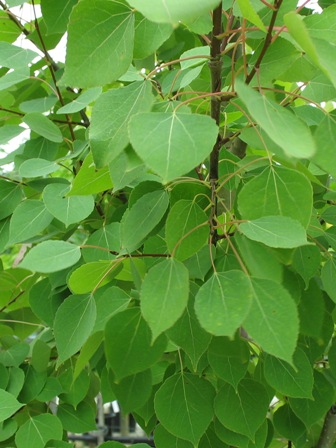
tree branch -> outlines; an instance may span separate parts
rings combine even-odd
[[[331,407],[326,415],[320,437],[318,443],[317,448],[333,448],[334,444],[336,441],[336,404]]]
[[[283,0],[275,0],[274,8],[271,19],[267,34],[265,39],[263,47],[257,60],[249,75],[246,78],[245,82],[248,84],[251,82],[256,73],[260,67],[262,61],[268,49],[272,42],[272,34],[277,16]]]

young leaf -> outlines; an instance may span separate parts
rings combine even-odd
[[[102,94],[95,104],[92,111],[92,117],[89,136],[94,160],[98,168],[103,167],[115,159],[125,148],[129,144],[128,127],[128,123],[132,116],[140,112],[148,112],[151,108],[153,102],[152,87],[150,81],[140,81],[118,89],[114,88]]]
[[[204,379],[191,374],[181,372],[172,376],[166,380],[155,395],[155,408],[158,419],[164,428],[177,437],[190,441],[196,447],[201,437],[205,432],[213,417],[213,402],[215,395],[215,391],[211,383]]]
[[[190,257],[200,250],[207,241],[209,233],[208,222],[208,218],[205,212],[195,202],[187,200],[182,200],[177,202],[176,202],[169,212],[166,223],[166,240],[168,249],[175,258],[182,261]]]
[[[66,196],[70,186],[61,183],[57,184],[52,183],[52,184],[47,185],[43,191],[43,200],[48,211],[56,218],[62,222],[68,227],[69,225],[80,221],[84,219],[89,215],[90,215],[94,208],[94,201],[92,195],[82,196]]]
[[[79,247],[70,243],[62,241],[45,241],[32,248],[25,257],[23,261],[21,262],[20,267],[33,271],[45,273],[60,271],[77,263],[81,256]]]
[[[152,338],[150,328],[142,317],[138,308],[131,308],[112,316],[106,325],[105,330],[105,350],[108,363],[115,374],[118,380],[130,375],[146,370],[158,361],[166,347],[166,338],[162,335],[152,344]]]
[[[311,157],[316,151],[316,146],[309,129],[303,122],[287,109],[268,99],[265,95],[261,95],[250,88],[238,80],[236,82],[236,90],[242,102],[244,103],[252,117],[276,144],[280,146],[288,156],[303,158]]]
[[[74,270],[70,275],[68,279],[68,285],[72,292],[76,294],[84,294],[103,286],[111,281],[122,269],[122,263],[118,260],[114,261],[100,261],[87,263]]]
[[[144,318],[147,322],[152,332],[153,341],[164,331],[171,327],[181,316],[187,305],[189,292],[189,278],[188,271],[182,263],[172,258],[169,258],[154,266],[150,269],[143,282],[141,292],[141,311]]]
[[[67,53],[64,75],[62,79],[62,84],[77,87],[94,87],[113,82],[126,72],[131,63],[133,51],[134,27],[134,14],[127,5],[115,0],[108,1],[102,0],[82,0],[73,9],[69,19]]]
[[[255,25],[259,28],[264,31],[266,31],[265,27],[263,23],[258,14],[253,7],[251,0],[238,0],[238,4],[241,11],[243,17]]]
[[[284,360],[292,365],[292,357],[296,346],[299,329],[298,313],[294,301],[285,288],[278,283],[269,280],[252,278],[253,296],[252,305],[243,324],[249,335],[259,343],[264,350],[272,355]]]
[[[220,422],[227,428],[233,431],[246,436],[253,441],[257,430],[261,425],[265,418],[269,405],[269,398],[265,388],[262,384],[250,379],[244,379],[239,383],[237,393],[231,385],[225,384],[219,391],[215,400],[215,413]]]
[[[246,183],[239,193],[238,200],[238,207],[243,219],[252,220],[268,215],[273,216],[279,215],[289,217],[298,221],[306,228],[310,221],[312,212],[313,200],[313,193],[311,184],[303,174],[297,171],[283,167],[275,166],[271,166],[266,168],[263,172]]]
[[[252,240],[260,242],[268,246],[276,248],[292,248],[308,244],[305,230],[303,227],[298,221],[288,217],[282,216],[266,216],[240,224],[239,229],[244,235]]]
[[[251,289],[248,277],[241,271],[215,272],[210,279],[200,288],[196,296],[195,303],[195,311],[202,327],[208,332],[216,336],[227,336],[232,337],[247,315],[251,304],[253,291]]]
[[[58,358],[57,362],[58,366],[77,352],[83,345],[89,336],[94,325],[96,316],[96,307],[94,299],[92,295],[86,296],[74,295],[67,298],[59,307],[56,314],[54,324],[54,332],[57,350],[58,350]]]
[[[129,127],[130,139],[135,150],[149,168],[153,169],[162,178],[164,183],[187,173],[203,161],[210,153],[216,140],[218,134],[218,130],[214,121],[209,117],[202,115],[171,112],[150,112],[148,113],[141,113],[134,115],[130,121]],[[159,139],[156,137],[160,135]]]
[[[169,203],[169,198],[167,192],[163,190],[158,190],[144,195],[135,203],[131,209],[127,211],[123,217],[121,224],[121,240],[122,248],[129,252],[133,251],[140,246],[144,239],[156,225],[160,222],[168,207]],[[135,222],[136,224],[136,232],[135,229]]]

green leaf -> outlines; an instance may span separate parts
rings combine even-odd
[[[116,286],[111,286],[103,292],[98,290],[95,294],[96,306],[97,314],[96,321],[94,327],[93,332],[100,331],[104,330],[106,324],[111,317],[116,314],[128,308],[131,298],[125,291],[120,288]]]
[[[132,61],[134,32],[134,15],[128,6],[118,1],[112,0],[108,1],[102,0],[82,0],[73,9],[69,19],[68,33],[67,54],[64,74],[62,80],[63,85],[69,85],[75,87],[94,87],[113,82],[126,72]]]
[[[313,399],[312,392],[314,380],[313,375],[313,370],[307,357],[303,351],[299,349],[297,349],[293,357],[295,368],[283,361],[269,355],[265,356],[264,367],[264,375],[267,382],[279,392],[289,397],[302,398],[308,398]]]
[[[306,426],[310,427],[311,426],[322,418],[333,404],[334,400],[334,388],[322,373],[315,370],[314,373],[314,377],[313,400],[302,398],[289,398],[289,403],[292,409],[299,419],[304,422]]]
[[[242,102],[244,103],[252,117],[261,127],[272,140],[281,147],[288,156],[300,158],[307,158],[312,156],[316,151],[316,146],[309,129],[304,123],[286,108],[280,106],[276,103],[265,96],[258,93],[239,81],[236,81],[236,90]]]
[[[108,167],[105,167],[101,169],[96,169],[93,160],[91,152],[85,159],[80,169],[75,178],[72,186],[70,192],[69,190],[68,196],[81,195],[89,195],[94,194],[111,189],[113,186]]]
[[[63,183],[53,183],[48,185],[47,185],[43,191],[43,201],[48,211],[56,218],[65,224],[66,227],[74,223],[80,222],[91,214],[94,208],[94,201],[92,195],[80,196],[66,196],[70,187]]]
[[[58,164],[54,162],[42,159],[43,158],[32,158],[25,161],[21,164],[19,169],[19,173],[21,177],[31,178],[36,177],[45,176],[52,173],[56,171],[60,168]]]
[[[313,193],[311,184],[303,174],[294,170],[278,166],[269,166],[262,173],[254,177],[248,182],[243,187],[239,193],[238,200],[238,207],[243,219],[252,220],[268,215],[273,216],[286,216],[297,220],[306,228],[310,221],[312,212],[313,200]]]
[[[296,346],[299,329],[298,313],[294,301],[285,288],[278,283],[270,280],[252,278],[251,281],[253,289],[253,298],[252,305],[244,322],[243,325],[250,336],[267,352],[292,364],[292,357]]]
[[[95,407],[93,403],[89,402],[82,401],[76,408],[68,404],[64,403],[59,405],[57,415],[61,422],[65,430],[77,433],[82,433],[97,429],[95,419],[96,415],[96,411]]]
[[[292,265],[295,270],[303,279],[305,282],[307,288],[309,284],[309,280],[319,271],[321,260],[321,255],[319,249],[314,245],[308,245],[299,247],[295,250],[293,254]]]
[[[331,6],[323,10],[320,14],[309,17],[309,16],[305,17],[304,22],[305,26],[308,31],[310,36],[325,40],[331,42],[336,43],[335,34],[336,29],[334,20],[335,16],[335,5],[330,2]]]
[[[46,97],[29,100],[22,102],[19,106],[21,111],[25,113],[30,113],[34,112],[41,113],[49,111],[53,106],[57,103],[58,99],[55,95],[50,95],[52,96],[46,96]]]
[[[201,357],[207,349],[211,340],[211,335],[202,328],[199,323],[194,310],[194,299],[192,295],[189,300],[188,305],[180,319],[170,328],[166,332],[167,335],[172,342],[183,349],[190,359],[192,363],[195,372],[196,372],[198,363]]]
[[[208,217],[204,211],[194,201],[184,200],[176,202],[169,212],[166,223],[166,240],[168,249],[173,257],[183,261],[193,255],[206,244],[209,234],[208,221]]]
[[[152,113],[139,113],[131,118],[129,128],[131,142],[135,150],[144,161],[147,166],[162,177],[164,183],[187,173],[198,165],[208,156],[212,149],[217,137],[218,131],[216,124],[210,117],[196,114],[188,114],[172,112],[160,113],[150,112]],[[159,140],[156,135],[160,135]]]
[[[11,346],[6,350],[1,351],[0,356],[0,360],[1,364],[7,367],[13,367],[11,366],[17,367],[23,363],[29,352],[29,345],[23,342],[15,343],[15,344]]]
[[[186,0],[182,2],[175,0],[158,0],[154,2],[139,0],[129,0],[128,3],[133,7],[137,9],[147,18],[152,22],[177,24],[181,21],[190,20],[197,17],[203,13],[209,12],[210,10],[215,8],[218,4],[217,0],[204,0],[200,3],[196,3],[191,0]]]
[[[215,413],[220,422],[227,428],[235,432],[246,436],[253,441],[256,432],[263,422],[269,407],[269,398],[265,388],[262,384],[250,379],[244,379],[239,383],[237,391],[229,384],[225,384],[219,391],[215,400]]]
[[[295,442],[306,432],[306,428],[302,421],[295,415],[288,404],[284,404],[284,405],[278,408],[273,415],[273,423],[276,430],[281,435],[287,439]]]
[[[43,202],[36,200],[30,200],[28,199],[18,205],[13,214],[10,221],[10,231],[9,244],[25,241],[34,236],[40,233],[49,225],[53,218],[53,216],[47,211]]]
[[[23,197],[23,195],[20,184],[1,179],[0,180],[0,219],[3,219],[12,214],[13,212],[21,201]]]
[[[103,340],[103,331],[99,331],[92,334],[87,340],[82,347],[77,359],[73,376],[74,382],[83,371],[85,367],[89,362],[92,357],[97,353],[97,351],[101,345]]]
[[[119,404],[121,407],[123,412],[127,413],[131,412],[144,405],[151,396],[152,388],[152,374],[150,369],[146,370],[122,379],[119,383],[111,383],[111,385]]]
[[[83,294],[88,293],[110,282],[122,269],[122,265],[120,259],[115,261],[100,261],[87,263],[74,270],[70,275],[68,279],[68,285],[72,292],[76,294]]]
[[[316,129],[314,134],[314,138],[318,146],[318,151],[312,159],[312,161],[327,173],[329,173],[334,176],[336,175],[336,170],[335,166],[336,162],[336,157],[334,149],[336,142],[336,122],[332,116],[327,115],[324,119]]]
[[[47,442],[52,439],[62,439],[63,431],[62,424],[57,416],[50,414],[42,414],[32,417],[30,417],[19,429],[15,437],[16,446],[19,448],[25,448],[29,446],[36,448],[44,448]]]
[[[15,69],[25,68],[28,64],[32,62],[34,58],[38,57],[37,53],[31,50],[22,48],[11,44],[7,42],[0,42],[0,66]]]
[[[177,448],[192,448],[195,446],[186,440],[180,439],[176,437],[165,429],[161,424],[160,424],[156,426],[154,434],[154,438],[155,446],[158,448],[170,448],[173,446]]]
[[[226,337],[216,337],[211,340],[208,352],[208,359],[211,367],[217,376],[233,386],[236,390],[239,383],[246,374],[250,359],[250,353],[247,344],[237,336],[233,341]]]
[[[132,208],[125,213],[121,222],[121,240],[122,248],[128,252],[132,252],[141,245],[144,239],[162,219],[169,205],[169,198],[167,192],[164,190],[158,190],[144,195],[134,204]],[[137,231],[135,232],[135,224],[136,222]]]
[[[114,260],[116,257],[116,255],[110,252],[120,252],[120,222],[114,222],[103,227],[92,233],[87,240],[82,249],[82,255],[85,261],[89,262],[107,260]]]
[[[29,127],[33,131],[47,139],[53,142],[60,143],[63,141],[63,137],[59,127],[50,120],[45,116],[41,114],[33,112],[33,113],[26,114],[23,118],[23,120]]]
[[[131,308],[112,316],[106,325],[105,330],[105,338],[106,342],[105,347],[106,356],[108,363],[115,374],[117,379],[121,379],[127,376],[146,370],[158,361],[166,348],[166,339],[162,334],[152,345],[152,337],[150,329],[137,308]]]
[[[25,257],[23,261],[21,262],[20,267],[34,271],[45,273],[54,272],[65,269],[77,263],[81,256],[79,247],[70,243],[62,241],[45,241],[32,248]]]
[[[173,32],[173,27],[169,24],[157,24],[147,19],[137,12],[135,15],[135,27],[134,48],[134,52],[133,54],[135,59],[143,59],[149,56],[155,52],[170,36]]]
[[[56,3],[52,0],[42,0],[41,3],[43,18],[46,24],[48,30],[48,34],[63,33],[66,31],[70,13],[73,7],[77,2],[79,0],[58,0]]]
[[[8,143],[11,139],[21,134],[24,130],[24,128],[20,126],[16,125],[6,125],[1,127],[0,128],[0,144],[4,144]]]
[[[155,395],[155,410],[158,418],[163,427],[175,436],[190,441],[195,447],[209,425],[213,417],[213,402],[215,395],[215,391],[212,385],[206,379],[187,373],[182,372],[172,376],[166,380]]]
[[[327,293],[332,300],[336,303],[336,292],[335,288],[336,270],[336,260],[334,257],[330,257],[327,261],[323,266],[321,272],[321,277],[323,288]]]
[[[61,365],[66,360],[79,351],[89,336],[94,326],[96,315],[96,307],[94,299],[92,295],[86,296],[74,295],[67,298],[59,307],[56,314],[54,324],[54,334],[58,353],[57,366]]]
[[[1,422],[12,416],[14,414],[24,405],[18,401],[17,400],[13,395],[9,393],[4,390],[0,389],[0,420]]]
[[[247,315],[251,306],[252,292],[248,277],[241,271],[232,271],[223,272],[215,272],[207,282],[203,284],[196,295],[195,304],[195,311],[202,327],[208,332],[216,336],[227,336],[232,337],[237,329],[242,323]]]
[[[15,433],[17,430],[18,426],[17,422],[13,419],[9,419],[2,423],[0,431],[0,442],[2,442],[6,440],[11,438]]]
[[[79,95],[76,99],[62,107],[57,110],[57,114],[70,114],[78,112],[84,109],[91,103],[97,99],[102,93],[102,87],[94,87],[87,90]]]
[[[128,128],[128,123],[132,116],[140,112],[146,112],[150,110],[153,103],[152,86],[149,81],[141,81],[130,84],[125,87],[112,89],[102,94],[95,104],[92,111],[92,117],[89,134],[93,156],[97,167],[102,167],[108,164],[118,156],[129,143]]]
[[[140,296],[141,302],[141,313],[151,329],[152,333],[153,341],[164,331],[171,327],[180,318],[186,307],[188,302],[189,288],[189,278],[188,271],[182,263],[172,258],[169,258],[154,266],[150,269],[143,282]]]
[[[282,216],[266,216],[244,223],[240,224],[239,229],[244,235],[252,240],[260,242],[268,246],[276,248],[293,248],[305,245],[308,243],[306,237],[306,232],[304,228],[298,221],[288,217]]]
[[[255,25],[262,30],[266,32],[265,26],[264,25],[258,14],[253,7],[252,2],[249,0],[237,0],[240,9],[243,17]]]

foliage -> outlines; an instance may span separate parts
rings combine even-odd
[[[28,128],[30,135],[18,149],[2,155],[0,177],[0,347],[0,447],[69,447],[65,431],[84,432],[95,430],[96,396],[100,391],[105,402],[117,399],[125,412],[131,412],[148,434],[153,431],[157,448],[254,447],[333,447],[329,429],[335,418],[336,347],[334,328],[336,293],[336,149],[336,32],[336,7],[331,1],[319,1],[323,12],[317,15],[294,0],[223,0],[219,6],[217,0],[40,0],[42,16],[23,24],[12,7],[25,4],[38,9],[33,0],[0,0],[0,143],[5,144]],[[68,32],[66,64],[54,62],[49,53]],[[15,40],[31,41],[35,49],[23,49]],[[114,441],[101,446],[123,446]],[[58,397],[57,412],[52,403]]]

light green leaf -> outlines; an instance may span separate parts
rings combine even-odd
[[[147,19],[137,12],[135,15],[135,26],[134,49],[134,59],[143,59],[149,56],[155,52],[170,36],[173,32],[173,27],[169,24],[158,24],[151,21]]]
[[[7,42],[0,42],[0,66],[15,69],[19,69],[24,68],[33,61],[33,59],[39,56],[37,53],[31,50],[16,46],[11,44]]]
[[[152,86],[148,80],[132,83],[125,87],[112,89],[102,94],[95,104],[92,111],[92,118],[90,128],[90,142],[94,160],[98,168],[106,165],[116,158],[129,143],[128,128],[128,122],[133,115],[142,112],[146,112],[150,110],[153,101]]]
[[[12,416],[15,413],[23,406],[23,404],[17,401],[17,400],[13,395],[8,392],[4,390],[0,389],[0,420],[1,422]]]
[[[204,379],[192,374],[181,372],[172,376],[165,381],[156,394],[154,404],[157,417],[164,428],[177,437],[190,441],[196,447],[200,439],[208,427],[213,417],[213,402],[215,395],[215,391],[211,383]]]
[[[182,2],[178,0],[158,0],[154,2],[147,0],[129,0],[128,3],[133,7],[137,9],[148,19],[153,22],[178,24],[179,21],[190,20],[197,17],[203,13],[210,12],[210,10],[218,6],[218,0],[202,0],[202,2],[195,2],[192,0],[185,0]]]
[[[100,290],[96,291],[95,295],[97,314],[96,321],[94,327],[93,332],[101,331],[105,329],[105,326],[109,319],[115,314],[127,309],[131,299],[129,295],[125,291],[120,288],[116,286],[112,286],[103,292],[99,291]]]
[[[55,95],[50,95],[52,96],[47,96],[42,98],[38,98],[22,102],[19,106],[21,111],[25,113],[30,113],[34,112],[41,113],[49,111],[53,106],[57,103],[58,99]]]
[[[6,440],[11,438],[16,432],[18,428],[18,426],[17,422],[13,419],[9,419],[2,423],[0,431],[0,441],[2,442]]]
[[[331,5],[330,7],[326,8],[319,14],[314,14],[310,16],[306,16],[304,19],[305,26],[309,33],[311,37],[315,38],[323,39],[330,42],[336,43],[335,35],[336,29],[335,17],[336,5],[332,5],[333,2],[329,2]]]
[[[104,226],[91,234],[83,246],[82,251],[82,255],[85,261],[89,262],[107,260],[113,260],[117,256],[109,251],[120,252],[120,222],[114,222],[105,226]]]
[[[6,125],[1,127],[0,128],[0,143],[1,145],[6,144],[13,138],[21,134],[24,130],[24,128],[20,126],[16,125]]]
[[[100,169],[96,169],[93,161],[93,157],[90,152],[85,159],[80,169],[75,178],[70,191],[69,190],[68,196],[79,195],[89,195],[94,194],[111,189],[113,186],[108,167],[105,167]]]
[[[169,212],[166,223],[166,240],[168,249],[172,255],[174,257],[182,261],[192,256],[206,244],[209,234],[208,216],[206,214],[195,201],[182,200],[177,202],[176,202]]]
[[[211,342],[208,351],[208,359],[211,367],[217,376],[233,386],[236,390],[239,383],[245,375],[250,361],[250,354],[248,346],[243,340],[238,337],[236,337],[233,341],[226,337],[214,337]]]
[[[166,348],[167,339],[162,335],[152,344],[152,337],[150,328],[142,317],[139,309],[133,307],[112,316],[106,325],[105,330],[105,350],[107,361],[109,365],[115,374],[117,379],[121,379],[127,376],[146,370],[158,361]]]
[[[47,442],[52,439],[62,439],[63,431],[62,425],[57,416],[50,414],[42,414],[32,417],[30,417],[19,429],[15,437],[15,441],[18,448],[25,448],[29,446],[36,448],[44,448]]]
[[[274,216],[278,215],[283,216],[287,216],[298,221],[306,228],[310,221],[312,212],[313,200],[313,193],[311,184],[305,175],[299,172],[284,167],[274,166],[269,166],[261,173],[245,184],[239,193],[238,200],[238,208],[243,219],[251,220],[268,215]]]
[[[120,259],[115,261],[100,261],[87,263],[81,266],[72,272],[68,280],[68,285],[72,292],[76,294],[84,294],[103,286],[108,283],[120,272],[122,265]]]
[[[200,325],[194,310],[194,299],[192,296],[189,300],[188,305],[182,316],[166,333],[170,340],[183,349],[191,360],[195,373],[196,371],[198,362],[208,347],[211,340],[211,335],[204,330]]]
[[[324,119],[316,129],[314,134],[314,138],[316,142],[318,148],[317,152],[312,159],[313,162],[326,172],[336,176],[336,155],[334,150],[336,143],[336,122],[334,118],[330,115],[326,115],[325,119]]]
[[[172,258],[169,258],[154,266],[150,269],[143,282],[140,296],[141,302],[141,313],[151,329],[154,341],[161,333],[169,328],[180,318],[186,307],[188,302],[189,288],[189,278],[188,271],[182,263]]]
[[[6,90],[10,87],[23,81],[28,79],[30,76],[29,67],[22,67],[24,68],[16,69],[13,71],[9,72],[5,75],[0,78],[0,91],[2,91]]]
[[[193,48],[191,49],[186,51],[181,54],[181,60],[180,64],[182,70],[192,67],[197,66],[201,64],[205,64],[210,56],[210,47],[208,46],[202,46],[200,47]],[[196,56],[206,56],[204,57],[196,58],[198,57]],[[185,59],[187,60],[182,60]]]
[[[330,257],[324,265],[323,265],[321,273],[321,277],[323,288],[327,293],[332,300],[336,303],[336,292],[335,288],[336,274],[336,260],[334,257]]]
[[[273,141],[281,147],[288,156],[300,158],[307,158],[312,156],[316,151],[316,147],[309,128],[298,118],[286,108],[280,106],[276,103],[265,96],[258,93],[241,82],[237,80],[235,85],[238,95],[247,108],[252,117],[261,127]]]
[[[81,0],[73,9],[69,19],[68,33],[67,54],[64,74],[62,80],[62,84],[76,87],[94,87],[113,82],[126,72],[132,61],[134,32],[134,14],[128,6],[116,0]]]
[[[73,7],[79,0],[57,0],[56,2],[52,0],[41,0],[41,7],[44,21],[45,21],[48,30],[48,34],[63,33],[66,31],[70,13]]]
[[[36,177],[45,176],[54,172],[58,170],[60,167],[58,164],[52,161],[45,160],[41,158],[32,158],[25,161],[21,164],[19,169],[19,173],[21,177],[32,178]]]
[[[6,350],[1,351],[0,356],[0,360],[1,364],[7,367],[17,367],[23,363],[29,352],[29,347],[27,343],[21,342],[15,344],[11,346]]]
[[[79,95],[75,100],[68,104],[58,109],[57,114],[70,114],[78,112],[86,107],[100,96],[102,92],[102,87],[94,87],[87,90]]]
[[[296,346],[299,330],[298,312],[294,301],[286,289],[276,282],[269,280],[252,278],[251,282],[253,289],[253,298],[252,305],[244,322],[243,325],[250,336],[267,352],[277,357],[286,361],[292,365],[292,357]]]
[[[71,224],[76,223],[81,221],[91,214],[94,208],[94,201],[92,195],[80,196],[66,196],[70,187],[66,184],[61,183],[59,184],[54,183],[46,186],[43,192],[43,200],[48,211],[56,218],[65,224],[67,227]]]
[[[269,398],[265,388],[262,384],[250,379],[244,379],[239,383],[237,393],[231,385],[225,384],[219,391],[215,400],[215,413],[220,422],[227,428],[235,432],[246,436],[253,441],[257,430],[261,425],[266,417],[269,405]]]
[[[303,226],[298,221],[288,217],[282,216],[267,216],[244,223],[240,224],[239,229],[244,235],[252,240],[260,242],[268,246],[278,248],[292,248],[301,246],[307,244],[306,232]]]
[[[167,192],[164,190],[158,190],[144,195],[134,204],[132,208],[125,213],[121,222],[121,240],[122,248],[129,252],[133,251],[141,245],[144,239],[149,233],[162,219],[169,205],[169,198]]]
[[[308,398],[313,399],[312,392],[314,380],[312,367],[305,353],[301,350],[297,349],[293,357],[295,368],[283,361],[272,356],[268,355],[265,357],[264,366],[264,373],[266,381],[278,392],[290,397],[301,398]]]
[[[9,244],[21,242],[26,240],[40,233],[49,225],[53,218],[53,216],[47,211],[43,202],[36,200],[30,200],[28,199],[18,205],[13,214],[10,221],[10,235]]]
[[[195,114],[173,113],[168,112],[164,113],[153,113],[140,113],[132,117],[129,125],[130,139],[135,150],[144,161],[148,167],[152,169],[163,178],[163,182],[165,183],[187,173],[198,165],[208,156],[212,149],[217,137],[218,129],[214,121],[208,116]],[[159,140],[156,135],[160,135]]]
[[[207,282],[203,284],[196,295],[195,304],[195,311],[202,327],[211,334],[218,336],[227,336],[232,337],[247,315],[251,304],[252,296],[252,292],[248,277],[241,271],[232,271],[223,272],[215,272]]]
[[[292,261],[292,265],[295,270],[303,279],[305,282],[307,288],[309,284],[309,280],[319,271],[321,260],[321,255],[320,251],[317,246],[313,245],[308,245],[299,247],[294,251]]]
[[[242,17],[255,25],[262,30],[266,32],[265,26],[264,25],[258,14],[253,7],[253,6],[250,0],[237,0],[240,9],[242,14]]]
[[[81,256],[79,247],[73,244],[67,242],[54,240],[56,241],[46,241],[39,244],[31,249],[20,264],[20,267],[34,271],[45,273],[54,272],[65,269],[75,264],[79,260]]]
[[[30,128],[33,131],[47,139],[54,142],[59,143],[63,142],[63,137],[61,132],[58,126],[52,122],[49,118],[41,114],[33,112],[33,113],[26,114],[23,118],[23,120]]]
[[[73,380],[74,382],[83,371],[90,360],[98,350],[103,340],[103,331],[99,331],[92,334],[87,340],[81,348],[79,355],[78,355],[73,375]]]
[[[96,316],[96,307],[94,299],[92,295],[74,295],[68,297],[60,306],[56,313],[54,324],[54,332],[56,344],[58,352],[57,366],[59,366],[66,360],[79,351],[88,338],[94,325]]]
[[[21,201],[23,197],[23,193],[20,184],[1,179],[0,180],[0,219],[3,219],[12,214],[15,209]]]

